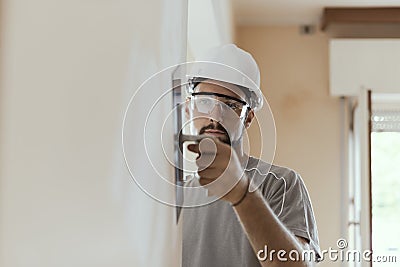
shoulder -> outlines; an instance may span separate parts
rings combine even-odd
[[[276,184],[281,184],[280,180],[284,180],[287,188],[291,188],[300,185],[302,186],[304,183],[302,179],[300,174],[296,171],[288,167],[276,165],[274,164],[268,163],[258,158],[250,157],[248,165],[246,169],[250,173],[251,179],[255,179],[258,180],[262,179],[262,183],[258,182],[258,183],[268,187],[272,187]]]

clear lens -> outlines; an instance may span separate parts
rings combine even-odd
[[[208,96],[194,96],[193,99],[194,104],[194,108],[199,112],[205,114],[210,114],[213,110],[217,104],[217,100]]]
[[[240,116],[244,106],[242,103],[232,100],[223,101],[214,96],[206,95],[197,95],[191,97],[192,107],[196,112],[209,115],[216,109],[214,108],[219,108],[223,112],[225,116],[233,115]]]

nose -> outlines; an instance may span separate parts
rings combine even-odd
[[[213,109],[209,115],[210,115],[210,119],[213,120],[218,121],[218,122],[223,120],[222,113],[223,115],[222,107],[221,103],[217,102],[219,103],[216,103]]]

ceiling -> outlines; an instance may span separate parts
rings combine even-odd
[[[319,24],[322,16],[323,8],[326,7],[400,7],[400,0],[232,0],[233,4],[233,8],[234,18],[236,25],[298,25]]]

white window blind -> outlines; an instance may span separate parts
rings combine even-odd
[[[372,119],[371,117],[372,125],[372,131],[375,132],[400,132],[400,107],[397,109],[381,109],[373,110],[372,113]]]

